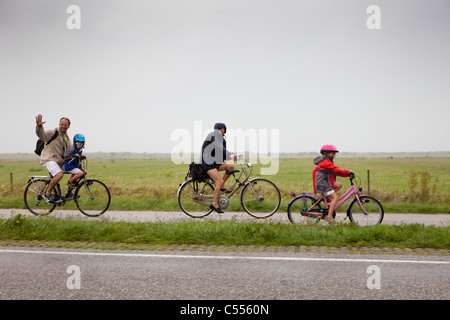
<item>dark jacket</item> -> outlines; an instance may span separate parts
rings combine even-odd
[[[201,163],[204,170],[207,171],[211,169],[217,168],[226,160],[230,159],[232,153],[226,149],[226,142],[221,132],[214,130],[213,132],[209,133],[204,142],[202,146],[201,157]]]
[[[80,149],[78,149],[78,148],[75,143],[74,143],[72,147],[68,149],[64,152],[64,161],[65,161],[64,165],[64,169],[65,171],[69,171],[75,168],[77,168],[81,169],[81,165],[82,157],[81,159],[82,154],[82,150],[84,147]],[[75,154],[79,154],[79,157],[76,157]]]

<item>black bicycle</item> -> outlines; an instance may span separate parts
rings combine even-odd
[[[50,182],[53,177],[51,175],[47,176],[30,176],[24,192],[24,201],[27,208],[30,212],[36,215],[45,215],[50,213],[54,210],[56,206],[62,206],[68,201],[73,200],[80,212],[87,216],[96,217],[101,215],[108,210],[111,200],[110,191],[104,183],[95,179],[88,179],[84,176],[77,181],[73,192],[69,193],[64,196],[61,191],[61,187],[59,183],[53,188],[52,193],[54,201],[48,202],[44,196],[49,186]]]

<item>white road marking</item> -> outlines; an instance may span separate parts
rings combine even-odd
[[[218,255],[186,255],[182,254],[178,255],[170,254],[157,254],[135,253],[121,253],[99,252],[83,252],[61,251],[24,250],[0,249],[0,253],[20,253],[33,254],[68,255],[95,256],[130,257],[157,258],[167,258],[190,259],[202,259],[225,260],[251,260],[274,261],[309,261],[344,262],[356,262],[379,263],[399,263],[422,264],[450,264],[450,261],[416,260],[398,260],[376,259],[369,259],[323,258],[288,257],[240,256]]]

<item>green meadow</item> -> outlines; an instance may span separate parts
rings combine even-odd
[[[375,157],[357,158],[337,157],[334,164],[347,169],[352,169],[360,179],[360,184],[363,189],[362,193],[371,195],[381,200],[386,212],[450,213],[450,158],[434,158],[430,157],[416,158],[385,158]],[[176,165],[169,159],[147,160],[115,160],[92,160],[88,162],[88,176],[105,182],[112,194],[111,210],[178,210],[177,195],[179,184],[183,182],[188,168],[188,164]],[[23,192],[29,176],[48,175],[46,171],[37,161],[0,161],[0,208],[24,208]],[[293,192],[312,191],[312,171],[314,167],[311,158],[280,158],[278,174],[265,176],[279,187],[283,197],[280,210],[284,212]],[[231,204],[228,210],[241,210],[238,193],[231,200]],[[254,163],[252,177],[261,176],[261,165]],[[348,179],[338,178],[344,185],[344,189],[349,187]],[[67,176],[62,183],[65,192]],[[368,170],[370,175],[370,191],[368,180]],[[240,169],[237,163],[235,169]]]

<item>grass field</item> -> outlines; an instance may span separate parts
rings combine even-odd
[[[409,212],[450,213],[450,158],[352,158],[338,157],[334,163],[341,167],[354,170],[361,179],[364,194],[369,194],[367,173],[370,169],[370,194],[381,201],[387,212]],[[106,183],[112,194],[111,210],[179,210],[176,197],[179,184],[183,182],[189,165],[175,165],[169,160],[93,160],[88,163],[88,177],[94,177]],[[35,158],[37,162],[21,161],[12,162],[0,161],[0,208],[24,208],[23,192],[29,176],[48,174]],[[281,209],[289,202],[292,192],[312,191],[312,181],[311,174],[314,167],[311,158],[293,158],[289,159],[280,159],[278,174],[264,177],[272,181],[279,187],[283,197]],[[235,195],[228,210],[240,210],[239,197]],[[260,165],[256,164],[253,168],[253,177],[260,176]],[[345,190],[349,186],[348,179],[337,178],[344,183]],[[63,185],[65,185],[68,177],[64,177]]]

